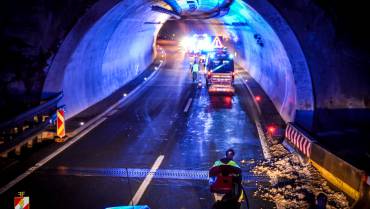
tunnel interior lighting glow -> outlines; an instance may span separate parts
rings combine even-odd
[[[204,34],[198,35],[200,34],[194,34],[193,36],[181,38],[183,39],[180,41],[180,45],[185,51],[189,52],[196,53],[200,52],[205,51],[207,52],[212,50],[213,48],[211,38],[208,34]]]
[[[83,126],[85,124],[82,120],[79,124],[81,125],[79,126]]]

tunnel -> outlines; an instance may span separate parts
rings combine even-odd
[[[0,165],[5,167],[0,172],[0,196],[17,200],[24,197],[23,190],[36,207],[44,208],[43,196],[51,197],[44,201],[49,204],[59,203],[56,208],[74,207],[85,208],[90,204],[79,200],[82,196],[100,208],[110,209],[114,205],[151,205],[155,208],[207,208],[212,204],[209,186],[213,184],[210,170],[229,158],[230,151],[241,171],[246,197],[252,200],[252,208],[296,207],[309,208],[321,194],[325,194],[332,208],[361,208],[369,202],[369,181],[370,73],[368,32],[353,22],[365,25],[360,6],[325,0],[134,0],[87,0],[46,2],[35,0],[20,5],[16,2],[7,2],[6,9],[1,9],[0,55],[6,59],[0,62],[0,107],[4,110],[0,118],[0,150]],[[196,83],[190,79],[195,63],[181,47],[182,39],[195,34],[206,34],[212,37],[220,37],[237,70],[233,81],[234,96],[212,97],[208,84],[202,83],[207,73]],[[30,115],[33,110],[38,111],[53,99],[57,112],[49,116]],[[29,123],[29,118],[47,125],[39,130]],[[66,195],[62,198],[51,192],[56,188]],[[17,125],[7,132],[1,128],[13,123]],[[58,133],[61,122],[65,132],[62,137]],[[216,158],[226,155],[227,156],[212,164]],[[25,114],[28,118],[24,124],[21,119]],[[29,135],[28,128],[35,132]]]
[[[150,10],[151,2],[138,2],[127,4],[123,2],[116,5],[104,14],[98,21],[91,23],[91,28],[83,33],[78,23],[67,37],[56,56],[47,76],[43,90],[45,94],[52,92],[63,92],[65,96],[61,102],[67,106],[67,118],[72,116],[101,100],[132,79],[146,68],[152,61],[155,54],[155,44],[156,36],[161,26],[170,16]],[[236,40],[238,60],[242,66],[250,72],[267,93],[286,122],[295,121],[295,117],[304,117],[305,124],[308,128],[312,127],[314,100],[310,72],[299,44],[293,33],[272,6],[256,5],[262,8],[266,8],[266,16],[273,20],[280,19],[279,25],[271,25],[253,8],[241,1],[236,1],[231,7],[229,13],[225,16],[211,21],[225,24],[209,28],[217,33],[227,32]],[[256,35],[262,36],[264,47],[257,44]],[[83,22],[84,26],[90,20],[88,15]],[[243,27],[231,27],[238,23],[243,23]],[[91,13],[96,12],[93,7]],[[138,18],[145,15],[144,19]],[[205,26],[208,21],[203,21]],[[280,32],[280,36],[275,31]]]

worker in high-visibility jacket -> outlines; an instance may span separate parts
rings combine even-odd
[[[200,69],[199,62],[195,61],[194,62],[191,69],[192,73],[193,81],[194,83],[197,79],[198,77],[199,67]]]
[[[215,199],[214,209],[220,209],[224,208],[231,209],[239,209],[244,195],[241,183],[242,181],[242,174],[241,170],[239,166],[233,159],[235,152],[233,149],[227,149],[225,158],[216,161],[212,167],[209,172],[209,176],[210,190],[214,195]]]

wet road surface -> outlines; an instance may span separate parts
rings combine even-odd
[[[140,205],[147,205],[155,209],[173,209],[177,208],[200,209],[212,208],[212,198],[205,175],[214,161],[222,157],[228,148],[233,148],[236,152],[236,161],[246,160],[252,162],[263,158],[261,146],[254,123],[246,114],[245,98],[237,95],[233,97],[209,97],[206,88],[198,88],[191,83],[191,76],[189,72],[189,63],[182,52],[177,51],[177,47],[166,47],[167,55],[167,61],[156,77],[146,82],[145,87],[136,95],[120,106],[115,113],[73,145],[12,188],[0,197],[0,208],[13,208],[13,197],[20,191],[24,191],[30,196],[31,208],[101,208],[124,205],[128,205],[133,196],[138,193],[138,189],[144,182],[148,183],[138,201]],[[255,178],[248,173],[249,164],[242,166],[246,181],[246,188],[250,201],[251,208],[271,208],[272,205],[252,197],[252,193],[256,190]],[[157,163],[158,169],[158,175],[147,182],[146,178],[149,171]],[[237,90],[243,89],[242,84],[236,81]]]

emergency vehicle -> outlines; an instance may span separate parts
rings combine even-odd
[[[214,95],[218,94],[223,95],[232,95],[236,92],[233,86],[235,73],[234,70],[234,62],[233,57],[224,47],[223,49],[219,49],[209,54],[207,58],[205,68],[206,74],[205,72],[206,86],[207,84],[209,94]]]

